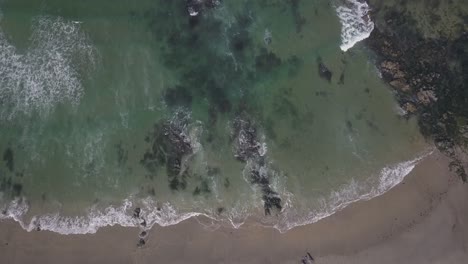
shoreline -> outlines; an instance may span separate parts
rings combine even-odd
[[[402,182],[384,194],[369,200],[356,202],[338,212],[315,223],[294,228],[284,233],[279,233],[276,229],[253,225],[248,223],[238,229],[221,227],[213,231],[199,223],[203,218],[192,218],[173,226],[164,227],[154,226],[148,233],[145,246],[137,247],[139,228],[107,227],[99,229],[97,233],[84,235],[62,235],[46,231],[36,232],[26,232],[14,221],[0,221],[0,255],[9,263],[150,263],[156,261],[160,263],[241,263],[300,263],[302,257],[309,253],[315,258],[317,263],[374,263],[378,261],[382,263],[437,263],[442,260],[446,263],[457,263],[468,256],[468,245],[463,241],[468,235],[468,208],[462,203],[468,199],[468,186],[454,173],[449,170],[450,159],[437,151],[422,160]]]
[[[369,200],[382,195],[400,183],[413,170],[416,165],[434,152],[434,148],[427,146],[426,150],[420,153],[412,159],[388,165],[380,170],[379,176],[357,181],[353,179],[331,191],[328,195],[323,196],[323,206],[319,208],[310,208],[307,215],[299,215],[291,212],[292,208],[286,208],[274,223],[267,224],[253,215],[246,216],[241,223],[233,222],[231,218],[221,217],[204,212],[180,212],[169,204],[164,204],[160,207],[142,207],[141,202],[133,201],[130,197],[125,199],[121,205],[110,206],[105,209],[97,210],[89,209],[87,215],[72,217],[62,216],[58,213],[33,215],[28,216],[29,221],[24,219],[24,215],[29,215],[28,201],[24,199],[17,199],[11,202],[0,216],[0,221],[14,220],[24,231],[48,231],[62,235],[79,235],[94,234],[101,228],[118,226],[128,228],[140,228],[142,232],[146,232],[154,226],[160,226],[165,227],[175,225],[193,218],[203,218],[212,222],[213,230],[221,227],[237,229],[247,223],[273,229],[283,233],[295,228],[315,223],[336,213],[356,202]],[[138,209],[138,217],[134,216]],[[169,219],[166,214],[170,214]],[[159,211],[163,212],[160,216]]]

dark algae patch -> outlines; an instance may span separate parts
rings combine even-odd
[[[380,3],[374,3],[376,27],[365,43],[377,54],[377,64],[384,80],[392,86],[399,102],[408,115],[417,115],[421,133],[434,141],[438,149],[453,159],[452,167],[465,182],[467,178],[465,168],[460,158],[460,154],[466,151],[468,144],[468,35],[466,31],[467,24],[463,22],[453,26],[454,32],[450,35],[439,34],[428,38],[423,34],[423,30],[412,15],[406,3],[393,6],[387,6]],[[423,5],[428,13],[435,13],[439,5]],[[434,17],[431,24],[434,28],[425,29],[434,32],[440,18]]]
[[[12,149],[11,148],[7,148],[3,153],[3,161],[4,161],[6,166],[10,172],[13,172],[14,170],[14,154]]]

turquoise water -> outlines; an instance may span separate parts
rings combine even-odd
[[[203,214],[222,224],[241,225],[247,217],[284,231],[296,225],[312,222],[341,208],[351,201],[380,194],[398,182],[427,149],[414,120],[403,118],[391,93],[380,79],[368,51],[359,43],[346,52],[341,51],[342,25],[336,11],[345,2],[315,1],[225,1],[196,6],[197,16],[186,1],[63,1],[6,0],[0,3],[0,150],[4,156],[0,163],[0,204],[3,208],[3,218],[15,218],[28,230],[38,227],[66,234],[94,232],[100,226],[116,224],[131,226],[140,223],[132,215],[135,208],[139,207],[147,226],[174,224],[191,216]]]

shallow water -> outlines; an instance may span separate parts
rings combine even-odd
[[[414,120],[404,118],[391,93],[382,82],[369,54],[360,43],[344,52],[342,34],[348,37],[371,30],[371,21],[362,21],[362,12],[351,20],[337,14],[340,6],[352,11],[353,3],[334,1],[224,1],[199,9],[196,17],[184,0],[168,1],[58,1],[5,0],[1,2],[0,39],[0,149],[4,157],[0,162],[0,203],[4,209],[2,218],[14,217],[29,231],[38,227],[66,234],[95,232],[101,226],[119,224],[126,226],[138,225],[144,217],[147,226],[174,224],[192,215],[203,214],[224,223],[238,226],[249,216],[264,224],[284,231],[297,225],[313,222],[356,200],[380,194],[401,180],[427,150]],[[356,32],[343,31],[341,23],[347,22],[358,26]],[[140,219],[132,217],[135,207],[142,208]]]

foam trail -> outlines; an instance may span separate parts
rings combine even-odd
[[[421,160],[433,153],[433,150],[412,160],[403,162],[390,166],[384,167],[380,172],[380,178],[373,180],[371,179],[365,182],[359,182],[353,179],[347,184],[337,191],[333,191],[328,197],[324,197],[320,202],[321,205],[319,209],[311,211],[306,215],[301,215],[293,208],[289,208],[290,212],[284,212],[284,216],[274,227],[283,233],[295,227],[314,223],[335,213],[343,209],[354,202],[371,199],[381,195],[400,183],[414,168]]]
[[[171,204],[167,202],[159,206],[157,202],[148,197],[136,203],[132,202],[131,198],[125,199],[120,206],[110,206],[102,210],[93,207],[88,210],[85,216],[66,217],[59,214],[46,214],[32,217],[28,223],[24,221],[29,209],[28,203],[24,198],[11,201],[0,213],[0,219],[12,219],[19,223],[24,230],[31,231],[36,230],[39,226],[40,230],[47,230],[65,235],[74,234],[87,234],[96,233],[100,227],[119,225],[126,227],[139,227],[142,219],[146,221],[146,228],[150,228],[156,224],[163,226],[175,225],[192,217],[199,216],[204,216],[216,221],[222,220],[209,213],[193,212],[181,212]],[[414,159],[383,168],[380,173],[380,177],[361,182],[352,180],[340,189],[321,199],[319,208],[305,213],[297,212],[293,205],[294,196],[290,193],[284,193],[286,198],[283,211],[277,223],[267,225],[267,227],[273,227],[283,233],[295,227],[314,223],[343,209],[352,203],[363,200],[368,200],[383,194],[401,182],[414,168],[421,160],[430,155],[431,151]],[[246,207],[237,203],[233,211],[229,212],[226,219],[235,229],[243,225],[247,217],[251,216],[256,207],[251,204]],[[140,206],[142,218],[133,218],[133,210],[133,209]]]
[[[20,224],[23,229],[29,232],[37,229],[50,231],[64,235],[77,234],[91,234],[96,233],[99,228],[109,226],[119,225],[125,227],[139,227],[143,218],[146,222],[146,228],[150,228],[155,224],[162,226],[168,226],[177,224],[192,217],[202,215],[212,218],[206,214],[193,212],[185,213],[181,213],[169,203],[165,203],[161,207],[157,207],[155,202],[150,199],[142,200],[142,204],[141,208],[142,214],[142,219],[133,217],[133,209],[136,207],[130,199],[125,199],[120,206],[110,206],[102,210],[95,208],[90,208],[85,216],[73,216],[75,217],[62,216],[58,213],[33,216],[29,222],[24,221],[24,218],[28,212],[29,208],[27,201],[24,199],[16,199],[11,202],[5,207],[0,215],[0,220],[8,219],[12,219]]]
[[[4,102],[0,109],[1,118],[10,119],[17,113],[30,113],[34,111],[44,114],[51,111],[57,103],[69,103],[77,105],[84,92],[81,82],[80,66],[85,66],[91,72],[96,61],[96,49],[90,44],[89,40],[82,30],[80,24],[72,21],[67,21],[61,18],[55,18],[44,16],[32,19],[32,33],[29,40],[30,44],[26,51],[20,53],[9,41],[7,35],[0,30],[0,71],[3,75],[0,79],[0,101]]]
[[[365,39],[369,37],[374,28],[374,24],[371,20],[369,14],[370,9],[367,3],[363,0],[345,0],[344,4],[336,8],[336,11],[339,18],[342,26],[341,33],[341,37],[342,43],[340,47],[342,51],[346,52],[349,49],[353,47],[356,43]]]

